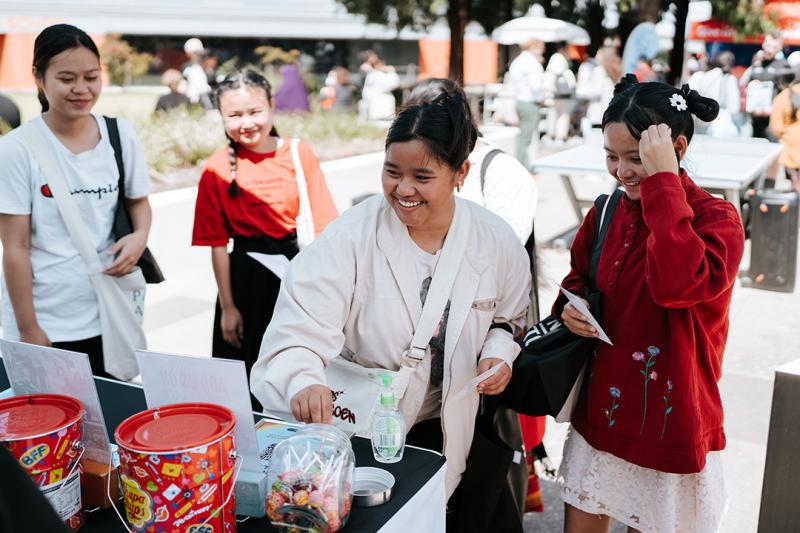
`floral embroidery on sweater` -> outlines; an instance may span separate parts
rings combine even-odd
[[[649,346],[647,349],[647,356],[641,352],[635,352],[631,355],[634,361],[644,363],[644,368],[640,372],[644,377],[644,390],[643,413],[640,429],[640,435],[642,435],[647,413],[647,393],[649,381],[657,381],[658,376],[656,370],[650,370],[656,363],[655,359],[660,353],[660,349],[655,346]]]
[[[673,389],[673,384],[671,379],[667,379],[666,384],[666,388],[665,393],[663,399],[665,406],[663,417],[663,420],[661,436],[662,441],[665,433],[667,420],[667,416],[672,412],[673,408],[669,403],[669,397]]]
[[[614,412],[619,406],[618,400],[621,395],[620,389],[614,387],[610,387],[609,391],[611,398],[611,404],[610,409],[605,409],[605,415],[609,422],[608,425],[609,429],[615,425]]]

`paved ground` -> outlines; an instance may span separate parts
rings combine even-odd
[[[721,386],[726,412],[728,447],[723,456],[730,503],[722,529],[725,533],[748,533],[756,530],[771,400],[774,367],[800,356],[800,337],[792,333],[798,323],[796,315],[800,306],[800,292],[785,294],[736,287],[731,313],[731,330]],[[189,247],[196,190],[185,189],[152,196],[154,223],[150,246],[163,268],[168,281],[149,289],[145,326],[150,348],[157,351],[209,356],[215,288],[208,249]],[[348,208],[353,198],[379,190],[379,170],[382,159],[379,155],[362,156],[354,161],[333,161],[323,165],[334,197],[340,209]],[[559,180],[549,174],[536,177],[541,191],[537,217],[537,240],[542,243],[576,223]],[[525,523],[526,532],[562,530],[562,506],[551,482],[543,481],[546,513],[527,515]],[[546,249],[542,251],[543,267],[548,278],[560,279],[567,270],[568,254],[564,250]],[[546,445],[556,465],[560,459],[565,426],[552,424],[548,429]],[[607,188],[607,182],[588,177],[577,192],[589,198]],[[543,286],[539,295],[545,307],[553,300],[553,286]]]

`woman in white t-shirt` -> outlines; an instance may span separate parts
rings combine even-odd
[[[26,127],[39,129],[49,141],[52,157],[57,159],[67,186],[97,250],[105,253],[107,275],[121,276],[131,272],[145,249],[151,221],[151,209],[147,198],[149,184],[144,154],[129,122],[118,120],[123,159],[126,202],[134,232],[113,242],[112,227],[118,200],[118,172],[105,121],[91,113],[102,87],[99,51],[88,34],[73,26],[61,24],[46,28],[38,35],[34,47],[33,69],[43,113]],[[0,237],[3,247],[3,338],[88,353],[94,375],[105,375],[98,304],[87,270],[59,214],[55,200],[34,152],[17,129],[0,139],[0,159],[3,163],[3,178],[0,182]]]

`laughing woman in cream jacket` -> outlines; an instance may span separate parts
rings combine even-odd
[[[522,327],[529,300],[530,273],[527,256],[511,228],[503,220],[476,204],[454,197],[470,169],[467,158],[478,136],[460,88],[431,102],[404,108],[388,130],[382,179],[383,193],[355,206],[333,221],[313,244],[295,257],[281,289],[272,321],[265,334],[259,358],[251,373],[251,389],[268,411],[291,411],[299,421],[331,422],[333,407],[324,369],[338,354],[364,367],[397,371],[413,336],[432,277],[446,240],[466,239],[466,246],[453,263],[458,273],[424,359],[414,369],[406,392],[398,404],[410,428],[407,442],[442,451],[448,460],[446,484],[448,497],[455,492],[465,468],[479,402],[478,393],[456,401],[452,398],[474,377],[499,364],[502,368],[477,386],[480,394],[495,395],[503,391],[511,376],[511,366],[519,351],[512,337]]]

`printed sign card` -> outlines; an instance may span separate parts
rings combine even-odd
[[[31,394],[60,394],[70,396],[80,401],[86,411],[83,423],[85,454],[88,459],[103,464],[109,464],[110,444],[99,399],[92,374],[88,356],[86,354],[12,341],[0,340],[0,349],[11,386],[16,395]]]
[[[242,469],[258,472],[262,471],[260,461],[248,384],[244,362],[218,358],[205,358],[145,351],[136,351],[142,382],[148,407],[152,408],[174,403],[195,402],[212,403],[224,406],[232,410],[236,417],[235,435],[237,452],[244,458]]]

